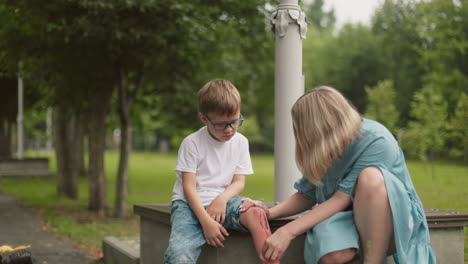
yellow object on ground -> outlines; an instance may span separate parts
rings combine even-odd
[[[10,247],[12,246],[7,245],[3,245],[1,246],[0,247],[0,253],[5,253],[14,252],[20,250],[31,248],[31,246],[30,245],[24,246],[19,246],[15,248]]]

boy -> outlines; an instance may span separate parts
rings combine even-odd
[[[227,228],[246,232],[251,231],[258,255],[263,259],[261,251],[265,240],[271,234],[265,211],[259,208],[253,207],[246,211],[240,212],[242,201],[241,195],[245,184],[245,175],[253,174],[249,151],[248,140],[236,130],[243,124],[243,118],[240,112],[241,99],[238,91],[233,84],[226,80],[217,79],[209,82],[203,86],[198,93],[199,107],[198,116],[205,126],[196,132],[184,139],[179,149],[176,170],[177,178],[173,191],[171,214],[171,222],[172,226],[169,244],[164,256],[164,263],[168,264],[189,263],[196,263],[198,258],[205,243],[215,247],[224,247],[223,242],[228,235]]]

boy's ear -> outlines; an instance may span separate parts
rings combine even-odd
[[[198,113],[198,117],[199,117],[203,124],[207,125],[208,121],[203,113],[199,112]]]

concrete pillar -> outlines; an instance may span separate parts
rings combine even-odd
[[[22,160],[24,156],[23,152],[24,148],[23,143],[23,115],[23,84],[23,80],[21,76],[21,64],[19,65],[18,80],[18,103],[17,124],[17,158]]]
[[[297,0],[281,0],[279,5],[274,13],[271,21],[273,29],[275,33],[275,135],[275,201],[283,201],[295,192],[293,185],[294,181],[299,178],[301,174],[296,165],[295,158],[295,144],[292,126],[292,120],[290,112],[292,106],[295,102],[304,92],[304,78],[302,72],[302,39],[306,37],[307,25],[305,14],[301,10]]]

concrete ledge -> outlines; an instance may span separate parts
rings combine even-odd
[[[23,160],[15,159],[6,159],[0,160],[0,176],[9,177],[45,177],[50,176],[49,163],[48,159],[44,158],[34,158],[32,159],[21,159]]]
[[[133,238],[135,237],[127,238],[105,237],[103,241],[103,250],[104,260],[106,264],[140,264],[139,258],[140,260],[139,244],[140,246],[139,238]]]
[[[439,210],[429,209],[425,209],[426,217],[430,230],[430,234],[434,250],[439,264],[462,264],[464,261],[464,227],[468,225],[468,214]],[[167,204],[151,204],[149,205],[134,205],[134,212],[140,216],[140,264],[162,263],[164,251],[167,247],[170,233],[170,206]],[[209,246],[204,247],[200,257],[198,263],[209,264],[221,263],[226,264],[253,263],[260,263],[251,238],[249,234],[240,232],[230,231],[230,236],[225,242],[225,249],[216,248]],[[305,233],[293,240],[281,262],[283,264],[291,264],[304,263],[303,258],[303,248],[305,237]],[[274,230],[291,221],[299,216],[293,216],[286,218],[278,219],[270,221],[270,227]],[[394,263],[391,260],[387,263]]]
[[[429,228],[431,229],[440,229],[466,227],[468,226],[468,214],[457,212],[448,211],[436,209],[425,209],[425,213]]]

